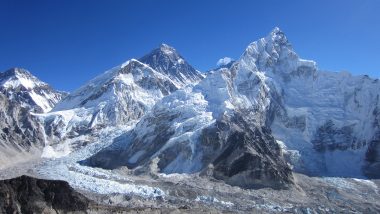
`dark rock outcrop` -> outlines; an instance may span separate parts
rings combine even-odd
[[[375,140],[372,141],[369,145],[366,155],[366,163],[363,169],[364,174],[370,178],[375,179],[380,179],[380,132],[378,135],[379,138]]]
[[[21,176],[21,177],[0,181],[0,213],[22,213],[26,214],[31,213],[61,213],[74,212],[85,213],[89,205],[89,200],[69,186],[68,182],[37,179],[26,176]]]
[[[325,124],[319,127],[313,140],[312,141],[314,147],[317,151],[322,152],[327,150],[331,151],[336,150],[344,150],[351,149],[353,150],[361,148],[367,144],[365,140],[360,140],[353,136],[353,128],[356,124],[348,125],[344,126],[340,128],[335,125],[332,120],[328,120]]]
[[[290,168],[282,157],[281,150],[279,146],[271,134],[269,129],[262,127],[257,127],[250,125],[239,114],[231,118],[225,118],[219,121],[213,126],[203,131],[201,141],[205,158],[212,157],[215,159],[209,160],[211,164],[207,174],[213,173],[211,175],[217,179],[223,180],[232,185],[247,188],[260,188],[264,187],[279,188],[285,188],[294,183],[292,172]],[[208,162],[206,159],[204,162]]]

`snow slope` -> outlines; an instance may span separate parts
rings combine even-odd
[[[131,121],[138,119],[143,115],[159,100],[166,95],[178,89],[169,78],[151,68],[151,67],[136,60],[132,59],[121,65],[114,68],[95,78],[68,96],[56,105],[51,113],[40,115],[45,122],[48,136],[58,141],[66,137],[74,136],[78,136],[86,132],[108,126],[114,126],[123,125]]]

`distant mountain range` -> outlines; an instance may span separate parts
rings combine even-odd
[[[346,72],[331,72],[318,70],[316,62],[302,59],[296,54],[286,36],[278,27],[265,37],[251,43],[237,60],[208,72],[202,73],[194,68],[173,48],[164,44],[139,59],[132,59],[101,74],[70,94],[57,91],[25,70],[17,68],[0,73],[0,120],[0,164],[4,167],[38,157],[53,158],[63,157],[102,138],[104,133],[131,127],[120,136],[113,136],[112,143],[91,156],[81,161],[82,165],[112,169],[125,167],[137,173],[198,173],[242,188],[257,188],[261,187],[286,188],[296,183],[292,172],[299,172],[315,176],[362,177],[380,178],[380,81],[366,76],[353,76]]]

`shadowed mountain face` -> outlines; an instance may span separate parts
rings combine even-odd
[[[174,48],[169,46],[165,44],[161,44],[159,48],[155,49],[150,53],[146,55],[139,59],[142,62],[148,65],[159,72],[168,76],[174,82],[181,87],[189,84],[193,84],[198,82],[203,79],[203,75],[192,67]]]
[[[21,213],[25,214],[34,213],[56,213],[81,212],[85,213],[89,205],[89,200],[69,186],[67,182],[38,179],[26,176],[22,176],[17,178],[0,181],[0,213]]]

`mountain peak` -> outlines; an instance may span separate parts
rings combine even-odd
[[[161,45],[160,43],[159,49],[162,51],[168,51],[175,52],[175,49],[172,47],[164,43],[162,43]]]
[[[38,85],[42,85],[46,84],[42,82],[28,71],[26,69],[20,68],[12,68],[2,73],[0,73],[0,78],[1,86],[5,87],[6,88],[16,88],[20,86],[22,86],[26,88],[26,89],[30,89],[33,88]]]
[[[178,58],[182,58],[178,53],[176,50],[176,49],[169,45],[164,43],[163,43],[159,45],[159,47],[151,51],[149,55],[159,54],[165,56],[169,57],[170,58],[176,59]]]
[[[301,66],[309,68],[307,74],[313,74],[316,69],[316,64],[314,61],[301,59],[294,50],[283,31],[282,31],[276,26],[267,36],[258,40],[253,42],[248,46],[240,59],[241,65],[251,68],[255,68],[261,71],[270,71],[283,74],[285,71],[294,72]]]
[[[279,33],[283,33],[279,27],[274,27],[272,31],[271,30],[271,34],[274,34],[272,35]]]
[[[265,39],[267,43],[275,43],[279,45],[290,45],[286,36],[284,32],[279,29],[281,28],[275,27],[268,35]]]
[[[51,88],[47,83],[43,82],[29,72],[25,69],[21,68],[12,68],[4,72],[0,73],[0,90],[11,99],[16,101],[20,103],[24,106],[29,106],[33,111],[38,112],[46,112],[50,111],[55,104],[62,99],[62,97],[66,95],[65,93],[57,91]]]
[[[1,77],[5,77],[18,76],[24,75],[25,76],[32,76],[32,74],[28,71],[27,70],[22,68],[14,67],[15,68],[11,68],[2,73]]]
[[[166,44],[162,43],[160,46],[138,60],[141,62],[148,65],[155,70],[171,78],[175,82],[177,86],[181,87],[191,83],[195,83],[199,81],[203,78],[202,74],[196,70],[189,64],[185,60],[174,48]]]

